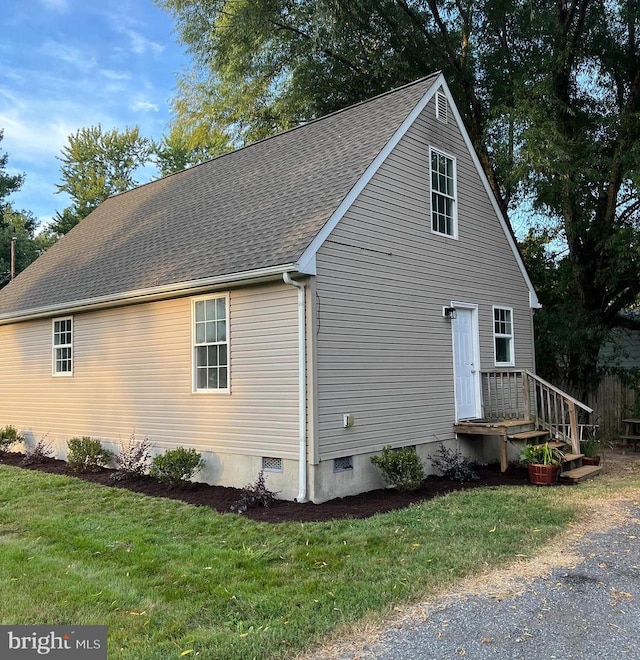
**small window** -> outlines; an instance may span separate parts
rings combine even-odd
[[[457,204],[456,181],[456,166],[455,159],[434,149],[430,149],[431,191],[431,210],[432,232],[457,238]]]
[[[52,349],[53,375],[62,376],[69,376],[73,375],[73,317],[53,319],[52,329],[53,333]]]
[[[334,459],[334,472],[342,472],[349,471],[353,470],[353,456],[346,456]]]
[[[270,472],[283,473],[283,463],[282,458],[268,457],[262,457],[262,470],[266,472]]]
[[[437,92],[436,97],[436,118],[440,121],[444,123],[448,123],[448,105],[446,95],[442,92]]]
[[[194,390],[198,392],[215,391],[229,391],[229,351],[228,328],[228,298],[225,294],[205,298],[195,299],[193,303],[193,327],[194,353],[193,357],[194,371]]]
[[[494,332],[495,364],[498,366],[513,366],[515,363],[514,358],[513,335],[513,313],[511,308],[493,307],[494,319]]]

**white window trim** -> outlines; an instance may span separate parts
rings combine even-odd
[[[430,146],[429,149],[429,195],[430,217],[430,225],[431,233],[440,236],[450,239],[458,240],[458,196],[457,173],[457,161],[456,157],[449,154],[440,149]],[[433,187],[432,154],[435,153],[453,161],[453,183],[454,191],[453,202],[452,225],[453,233],[449,234],[434,230],[434,219],[433,215],[434,211],[432,202],[433,194]],[[437,191],[438,194],[443,194]]]
[[[66,316],[64,317],[57,317],[52,319],[51,328],[52,361],[52,376],[57,377],[72,377],[74,372],[74,321],[73,316]],[[71,342],[68,344],[55,344],[55,324],[64,321],[71,321]],[[63,348],[69,348],[71,352],[70,361],[71,367],[69,371],[57,371],[56,366],[57,365],[56,354],[57,349],[61,349]]]
[[[223,293],[214,293],[191,298],[191,344],[190,348],[191,354],[192,384],[192,394],[206,395],[231,394],[231,369],[230,324],[229,292]],[[213,388],[201,389],[197,387],[196,344],[196,302],[204,300],[216,299],[223,297],[226,301],[225,309],[226,313],[226,334],[227,356],[227,387],[214,389]]]
[[[501,305],[494,305],[492,308],[492,323],[493,335],[494,357],[494,362],[495,366],[515,366],[515,344],[514,317],[513,308]],[[502,310],[509,311],[511,318],[511,334],[504,334],[496,333],[495,328],[495,310]],[[502,362],[498,362],[497,358],[496,343],[497,338],[510,338],[510,361]]]

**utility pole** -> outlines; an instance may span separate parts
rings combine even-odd
[[[10,268],[10,280],[13,280],[15,276],[15,253],[16,237],[12,237],[11,242],[11,248],[10,255],[11,253]]]

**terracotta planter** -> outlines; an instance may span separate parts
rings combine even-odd
[[[586,457],[586,456],[582,458],[582,464],[585,465],[594,465],[596,466],[600,464],[601,458],[600,456],[590,457]]]
[[[532,463],[528,463],[528,476],[530,484],[539,485],[551,485],[556,483],[559,475],[560,467],[556,465],[547,465]]]

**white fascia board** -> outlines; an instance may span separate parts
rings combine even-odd
[[[302,273],[316,275],[315,259],[317,252],[333,230],[389,155],[409,129],[432,98],[440,86],[444,84],[444,76],[440,74],[391,138],[359,179],[298,260],[297,265],[297,270]]]
[[[515,242],[513,235],[508,226],[505,218],[499,206],[496,198],[485,174],[464,124],[443,75],[436,80],[436,84],[441,84],[443,91],[447,97],[451,109],[466,146],[485,189],[506,237],[529,291],[529,306],[534,309],[541,307],[534,288],[521,256]]]
[[[65,315],[94,310],[197,294],[240,284],[247,284],[281,277],[284,272],[297,272],[296,264],[283,264],[275,266],[189,281],[119,293],[36,308],[13,313],[0,316],[0,325],[53,316]]]

